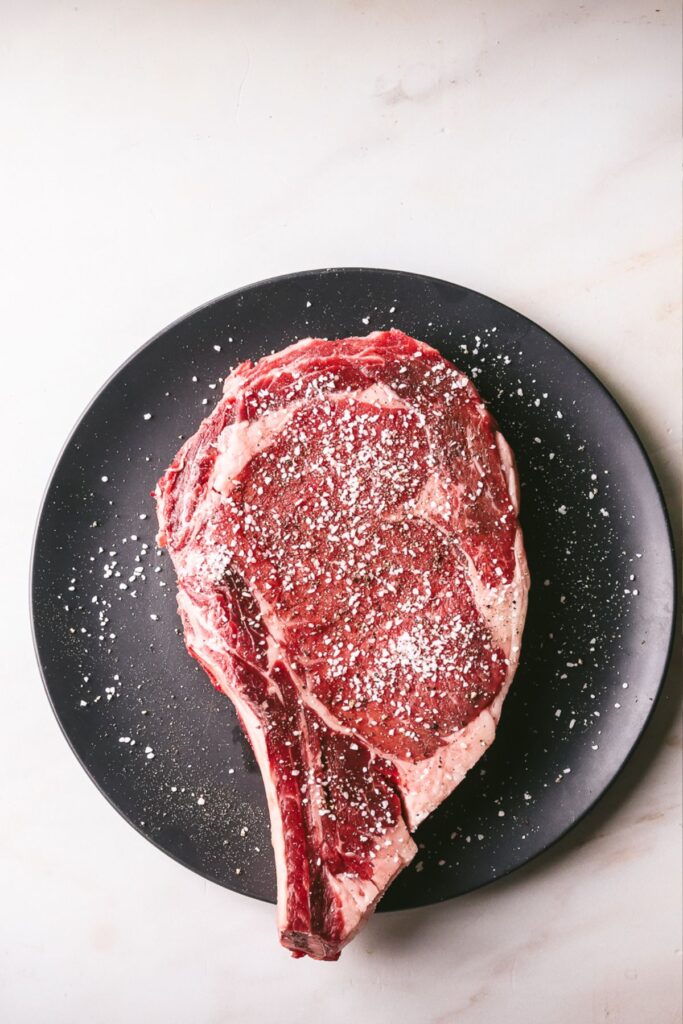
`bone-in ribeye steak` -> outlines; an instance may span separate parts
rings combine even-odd
[[[410,833],[455,788],[492,742],[504,699],[517,666],[529,581],[518,518],[518,483],[512,454],[471,382],[434,349],[396,330],[340,340],[306,339],[256,363],[244,362],[225,380],[224,397],[184,445],[156,487],[161,543],[167,546],[177,572],[179,608],[189,652],[203,665],[215,686],[232,700],[258,761],[268,797],[278,885],[278,923],[282,943],[297,955],[333,960],[356,933],[392,880],[411,860],[417,850]]]

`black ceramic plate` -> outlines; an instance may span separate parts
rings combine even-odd
[[[553,843],[588,810],[618,773],[647,723],[662,681],[670,647],[675,587],[670,533],[659,487],[637,437],[610,395],[580,361],[541,328],[489,298],[443,281],[390,271],[347,269],[308,272],[266,281],[222,297],[169,326],[128,361],[97,395],[67,442],[47,490],[36,533],[32,573],[32,607],[36,648],[47,691],[66,738],[95,783],[127,820],[161,849],[210,880],[251,896],[274,900],[275,879],[264,794],[258,770],[232,710],[185,652],[175,609],[174,575],[168,558],[155,550],[155,517],[150,492],[177,449],[220,395],[220,377],[241,360],[254,359],[306,335],[342,336],[395,325],[435,346],[473,378],[516,453],[522,484],[522,518],[532,582],[522,661],[508,698],[495,744],[454,794],[419,829],[420,854],[384,897],[385,910],[420,905],[459,895],[514,869]]]

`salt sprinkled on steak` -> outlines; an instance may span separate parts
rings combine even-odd
[[[282,943],[296,954],[334,960],[360,927],[388,885],[417,852],[410,833],[451,792],[492,742],[504,699],[518,663],[529,583],[518,516],[519,492],[513,456],[471,382],[432,348],[394,330],[340,340],[307,339],[255,363],[244,363],[225,379],[223,399],[184,446],[158,484],[159,543],[168,547],[178,575],[178,602],[188,648],[235,706],[261,769],[268,797],[278,881],[278,921]]]

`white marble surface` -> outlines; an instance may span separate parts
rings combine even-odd
[[[240,284],[281,272],[325,265],[389,266],[436,274],[492,294],[545,324],[593,367],[623,403],[650,450],[679,523],[680,384],[679,5],[671,0],[592,2],[357,0],[318,3],[163,0],[6,0],[0,7],[0,172],[3,479],[2,530],[3,693],[0,756],[0,1018],[10,1024],[245,1022],[364,1021],[442,1024],[611,1022],[673,1024],[680,1019],[680,689],[674,672],[651,729],[627,771],[588,821],[538,862],[481,892],[440,907],[374,919],[337,965],[292,961],[276,945],[272,909],[207,884],[156,851],[111,810],[68,751],[43,695],[29,637],[26,575],[33,522],[43,486],[63,439],[93,392],[129,353],[167,322],[195,305]]]

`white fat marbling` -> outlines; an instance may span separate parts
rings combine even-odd
[[[3,708],[0,729],[0,902],[0,1018],[14,1024],[118,1024],[122,1021],[217,1024],[373,1021],[383,1024],[673,1023],[680,1016],[680,726],[671,724],[678,699],[673,685],[632,765],[591,818],[539,862],[477,894],[428,910],[376,918],[335,965],[291,961],[277,946],[273,909],[208,885],[146,844],[101,798],[66,747],[44,697],[31,649],[25,594],[31,532],[39,497],[63,437],[102,380],[158,328],[198,303],[246,282],[293,269],[331,265],[389,266],[436,274],[496,296],[546,325],[594,367],[636,421],[678,515],[680,420],[679,4],[670,0],[597,2],[374,0],[214,2],[123,0],[92,3],[18,0],[3,5],[0,71],[2,155],[0,166],[3,467],[2,538]]]

